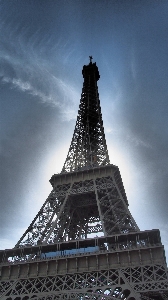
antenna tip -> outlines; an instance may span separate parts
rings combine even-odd
[[[91,64],[92,62],[93,57],[91,56],[89,56],[90,62]]]

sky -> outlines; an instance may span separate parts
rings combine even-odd
[[[162,241],[165,247],[167,258],[168,255],[168,122],[168,0],[85,0],[58,1],[50,0],[0,0],[0,7],[0,249],[13,248],[38,212],[51,190],[49,180],[52,175],[61,171],[67,155],[75,126],[83,82],[82,71],[83,65],[89,64],[89,55],[93,55],[93,60],[99,68],[100,78],[98,82],[99,93],[106,139],[111,163],[119,167],[128,199],[130,211],[141,230],[160,229]]]

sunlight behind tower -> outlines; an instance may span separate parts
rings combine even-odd
[[[17,244],[16,247],[27,245],[45,244],[78,239],[85,239],[91,236],[109,235],[119,233],[133,232],[139,230],[128,208],[128,202],[118,167],[114,165],[110,164],[104,131],[97,82],[100,77],[96,63],[92,63],[92,59],[90,56],[90,64],[84,66],[82,72],[84,80],[78,114],[74,132],[68,154],[61,173],[53,175],[49,182],[53,185],[53,189],[48,198],[31,224]]]
[[[61,173],[53,175],[50,180],[53,189],[38,213],[26,231],[13,249],[0,251],[0,297],[4,300],[61,300],[65,299],[84,300],[88,299],[93,300],[118,299],[123,300],[163,300],[168,299],[168,278],[166,261],[163,247],[158,229],[140,231],[128,208],[128,202],[118,167],[110,163],[105,138],[97,82],[100,77],[96,63],[92,63],[92,57],[90,57],[90,63],[84,67],[82,72],[84,79],[83,87],[75,129],[67,156]]]

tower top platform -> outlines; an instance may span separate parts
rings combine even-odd
[[[97,65],[95,64],[97,63],[94,63],[90,62],[89,65],[84,65],[83,68],[82,72],[84,80],[85,79],[86,79],[90,76],[94,77],[96,81],[98,81],[100,77]]]

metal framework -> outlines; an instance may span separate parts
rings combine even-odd
[[[168,284],[167,275],[167,271],[163,246],[161,242],[159,230],[152,230],[148,231],[141,231],[134,233],[127,233],[103,237],[87,239],[79,239],[68,242],[61,242],[53,244],[39,245],[0,251],[0,272],[1,276],[0,287],[1,295],[0,299],[7,300],[14,300],[41,299],[45,300],[58,299],[78,299],[82,300],[87,299],[101,300],[110,299],[125,299],[134,300],[147,299],[160,300],[167,299]]]
[[[107,149],[104,131],[99,97],[97,83],[100,77],[98,69],[95,63],[90,62],[89,66],[84,66],[82,72],[84,79],[83,87],[81,97],[77,119],[75,128],[73,136],[69,150],[62,172],[77,171],[75,170],[86,169],[96,166],[108,165],[110,163]]]
[[[162,300],[168,299],[168,279],[166,261],[163,247],[158,230],[140,231],[128,208],[128,202],[118,167],[110,164],[104,132],[97,83],[100,77],[96,63],[92,63],[92,56],[89,65],[83,67],[84,82],[76,124],[72,140],[66,160],[61,173],[53,175],[50,180],[53,190],[28,228],[16,245],[14,249],[0,251],[0,299],[9,300],[17,300],[38,299],[42,300],[69,299],[81,300],[88,299],[111,299],[138,300],[142,299]],[[102,234],[102,237],[96,237],[96,234]]]
[[[62,241],[86,238],[91,234],[101,233],[107,235],[118,233],[132,232],[139,230],[128,208],[128,204],[118,168],[112,165],[104,166],[76,172],[54,175],[50,180],[53,186],[53,190],[37,215],[27,230],[17,244],[16,247],[26,246],[39,244],[52,243]]]

